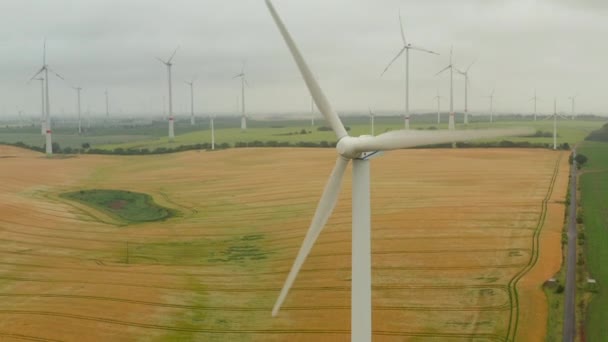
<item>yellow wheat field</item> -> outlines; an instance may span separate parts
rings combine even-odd
[[[0,145],[0,340],[125,341],[139,340],[258,341],[348,341],[350,337],[350,171],[345,179],[339,204],[320,237],[277,318],[269,313],[300,245],[336,156],[331,149],[236,149],[218,152],[192,152],[154,156],[84,156],[49,160],[36,153]],[[558,270],[561,259],[560,240],[567,180],[567,154],[560,152],[518,149],[399,150],[372,161],[373,340],[484,341],[536,341],[543,340],[547,310],[540,284]],[[178,210],[181,214],[164,222],[126,225],[88,207],[58,197],[62,192],[102,188],[150,193],[157,203]]]

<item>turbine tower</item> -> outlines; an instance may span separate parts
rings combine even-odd
[[[449,125],[449,130],[455,130],[455,122],[453,106],[453,72],[454,66],[452,61],[453,55],[453,50],[451,47],[450,52],[450,54],[449,65],[447,66],[436,74],[435,76],[437,76],[449,69],[450,71],[450,104]]]
[[[533,97],[529,99],[534,101],[534,121],[537,121],[537,103],[538,99],[536,91],[536,88],[534,91],[534,97]]]
[[[557,113],[556,104],[556,98],[554,98],[554,111],[553,115],[546,117],[544,120],[551,118],[553,118],[553,150],[557,150],[557,118],[558,116],[564,119],[568,120],[569,119]]]
[[[493,89],[490,95],[485,97],[490,99],[490,123],[493,123],[493,102],[495,89]]]
[[[170,57],[165,61],[159,58],[156,58],[167,67],[168,85],[169,106],[168,110],[169,118],[169,130],[168,135],[169,141],[173,141],[175,137],[174,132],[174,118],[172,108],[172,83],[171,68],[173,64],[171,62],[175,55],[179,47],[178,45]]]
[[[211,149],[214,150],[215,144],[214,123],[215,115],[215,114],[211,114],[210,117],[211,138]]]
[[[45,144],[45,151],[48,157],[52,156],[52,136],[50,114],[51,113],[50,108],[49,87],[48,80],[49,79],[48,74],[49,70],[59,78],[63,80],[65,79],[50,68],[46,62],[46,40],[44,40],[43,47],[43,64],[41,68],[30,80],[30,81],[34,79],[43,72],[44,74],[44,88],[45,92],[44,96],[45,102],[45,135],[46,139]]]
[[[247,127],[246,119],[245,100],[245,85],[247,84],[246,77],[244,69],[245,68],[245,64],[243,63],[242,69],[240,73],[234,76],[233,79],[236,78],[240,78],[241,80],[241,129],[242,131],[246,131]]]
[[[80,135],[82,134],[82,130],[81,111],[81,92],[82,88],[80,87],[73,87],[74,90],[76,90],[77,98],[77,103],[78,123],[78,134]]]
[[[464,124],[468,126],[468,97],[469,75],[469,71],[475,62],[474,60],[464,71],[457,69],[456,69],[459,74],[463,75],[465,79],[464,92]]]
[[[105,96],[106,112],[106,119],[110,120],[109,119],[109,97],[107,87],[105,90]]]
[[[33,79],[40,81],[41,87],[41,135],[45,135],[46,134],[45,113],[45,93],[44,78],[42,77],[38,77]]]
[[[571,101],[571,120],[574,120],[575,114],[575,101],[577,96],[578,98],[578,94],[570,97],[569,98]]]
[[[194,108],[194,99],[193,101],[194,94],[193,89],[194,79],[191,80],[193,81],[187,82],[188,81],[184,82],[190,86],[191,100],[191,125],[193,126],[195,125]]]
[[[405,111],[404,115],[405,121],[405,128],[409,129],[410,114],[409,109],[409,56],[410,50],[415,50],[432,54],[438,55],[438,53],[415,46],[413,47],[411,43],[407,43],[404,32],[401,15],[399,10],[399,17],[400,31],[403,45],[400,50],[397,54],[389,63],[386,68],[382,71],[381,77],[400,56],[405,52]]]
[[[369,112],[371,128],[371,136],[375,136],[374,129],[375,113],[369,107]]]
[[[442,96],[439,95],[439,92],[437,92],[437,95],[432,99],[436,99],[437,101],[437,123],[439,126],[440,122],[440,104]]]
[[[298,67],[317,106],[336,135],[338,141],[336,147],[338,155],[335,166],[326,185],[303,243],[272,311],[272,315],[276,316],[292,285],[301,267],[330,216],[337,202],[343,177],[349,162],[353,160],[352,173],[352,224],[351,337],[351,341],[371,341],[372,332],[371,246],[370,179],[370,159],[379,155],[382,150],[392,150],[422,145],[500,136],[512,134],[530,134],[532,130],[523,129],[503,130],[449,131],[410,131],[404,130],[388,132],[375,137],[367,136],[353,137],[349,136],[339,117],[333,109],[273,6],[270,0],[266,0],[266,4]]]

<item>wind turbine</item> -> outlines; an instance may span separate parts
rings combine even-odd
[[[211,139],[211,149],[214,150],[215,144],[214,126],[214,124],[215,114],[211,114],[209,117],[210,117]]]
[[[172,64],[171,62],[175,55],[179,47],[178,45],[170,57],[165,61],[159,58],[157,58],[159,61],[167,66],[168,85],[169,105],[169,130],[168,134],[169,138],[169,141],[173,141],[175,137],[174,132],[174,118],[172,108],[172,83],[171,70]]]
[[[569,98],[571,101],[571,120],[574,120],[575,114],[575,100],[577,96],[578,98],[578,94],[570,97]]]
[[[569,119],[557,113],[556,104],[556,98],[554,98],[554,111],[553,115],[546,117],[544,120],[548,119],[552,117],[553,119],[553,150],[557,150],[557,118],[558,116],[564,119],[568,120]]]
[[[391,150],[423,145],[501,136],[512,134],[531,134],[531,130],[514,129],[510,130],[430,131],[411,131],[403,130],[387,132],[375,137],[367,136],[353,137],[349,136],[337,114],[331,106],[272,4],[270,0],[266,0],[266,4],[298,67],[317,106],[336,135],[338,140],[336,148],[338,153],[337,161],[319,202],[311,224],[293,265],[272,311],[273,316],[277,315],[301,267],[330,216],[337,202],[343,177],[349,162],[353,161],[352,192],[352,242],[351,341],[370,341],[372,334],[371,260],[370,205],[370,159],[381,154],[382,150]]]
[[[106,113],[106,119],[110,120],[109,119],[109,96],[107,88],[105,90],[105,95]]]
[[[490,95],[485,97],[490,99],[490,123],[493,123],[493,101],[494,97],[495,89],[493,89]]]
[[[439,92],[437,92],[437,95],[432,99],[436,99],[437,101],[437,123],[439,126],[440,122],[440,104],[442,96],[439,95]]]
[[[533,97],[529,99],[534,101],[534,121],[537,121],[537,103],[538,99],[536,91],[536,88],[534,91],[534,97]]]
[[[243,63],[242,69],[240,73],[234,76],[233,79],[236,78],[241,78],[241,115],[242,113],[241,120],[241,130],[244,131],[247,129],[246,117],[245,102],[245,85],[247,84],[245,72],[244,70],[245,64]]]
[[[195,125],[194,110],[194,102],[193,98],[194,94],[193,89],[194,79],[191,80],[193,81],[187,82],[188,81],[184,82],[189,85],[190,85],[191,99],[191,124],[192,126]]]
[[[78,123],[78,133],[79,135],[82,134],[82,130],[81,111],[81,96],[80,98],[82,88],[80,87],[73,87],[74,90],[76,90],[77,96],[77,103]]]
[[[44,97],[45,101],[45,122],[46,120],[45,129],[46,143],[45,150],[48,157],[52,156],[52,136],[50,114],[50,100],[49,96],[48,73],[49,70],[59,78],[63,80],[65,79],[54,71],[50,69],[46,62],[46,40],[44,40],[43,47],[43,64],[41,68],[30,80],[30,81],[34,79],[43,72],[44,74],[44,85],[45,93]]]
[[[415,50],[432,54],[439,55],[438,53],[418,47],[414,46],[406,41],[401,15],[399,10],[399,18],[400,30],[403,46],[397,54],[389,63],[386,68],[382,71],[381,77],[400,56],[405,52],[405,115],[404,113],[405,121],[405,128],[409,130],[409,122],[410,118],[409,107],[409,56],[410,50]]]
[[[45,95],[44,78],[42,77],[38,77],[33,79],[40,81],[41,87],[41,135],[45,135],[46,134],[45,121]]]
[[[453,55],[453,50],[451,47],[450,52],[450,54],[449,65],[447,66],[436,74],[435,76],[437,76],[449,69],[450,71],[450,106],[449,123],[449,127],[448,125],[449,130],[455,130],[455,122],[453,106],[453,72],[454,66],[452,61]]]
[[[468,126],[468,94],[469,76],[468,72],[475,62],[474,60],[464,71],[457,69],[456,69],[459,74],[463,75],[465,79],[464,94],[465,97],[464,102],[464,124]]]
[[[375,113],[369,108],[370,121],[371,127],[371,136],[374,136],[374,129]]]

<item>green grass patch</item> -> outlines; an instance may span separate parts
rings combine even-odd
[[[608,293],[607,289],[608,283],[608,226],[608,143],[590,142],[585,142],[577,151],[585,155],[589,158],[588,164],[583,169],[583,173],[580,178],[581,200],[583,211],[583,223],[585,227],[585,252],[587,267],[591,277],[597,280],[598,285],[589,305],[586,317],[586,330],[585,334],[588,341],[603,341],[608,335],[608,309]]]
[[[106,190],[95,189],[91,190],[83,190],[62,194],[62,197],[77,201],[102,211],[122,221],[132,223],[158,221],[164,220],[177,214],[174,210],[162,207],[155,203],[150,195],[135,192],[119,190]]]

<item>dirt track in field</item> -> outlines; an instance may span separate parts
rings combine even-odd
[[[0,161],[0,340],[35,338],[42,340],[173,340],[346,341],[350,339],[350,174],[348,170],[339,204],[303,268],[278,318],[270,318],[270,311],[300,245],[336,155],[332,149],[237,149],[219,152],[190,152],[170,155],[128,157],[94,156],[49,160],[36,153],[0,145]],[[535,341],[543,339],[547,311],[541,284],[558,270],[561,259],[560,241],[568,173],[567,153],[538,150],[511,149],[445,150],[394,151],[372,161],[372,222],[374,338],[381,341],[424,340]],[[178,210],[181,215],[166,221],[125,226],[92,209],[56,197],[62,192],[96,188],[128,190],[151,194],[157,203]]]

